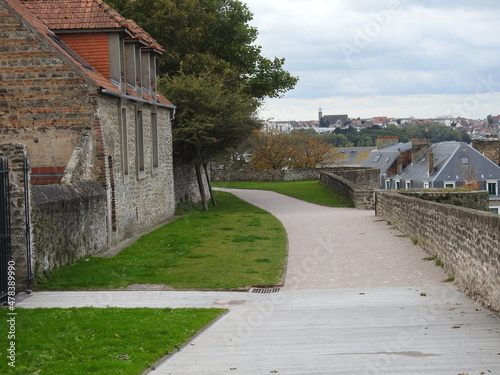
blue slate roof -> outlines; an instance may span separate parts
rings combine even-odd
[[[364,167],[379,168],[382,175],[386,173],[396,161],[397,158],[400,152],[404,152],[412,149],[412,145],[411,141],[406,143],[400,143],[377,150],[373,150],[368,158],[363,162],[362,166]]]
[[[414,163],[408,166],[398,177],[407,181],[465,181],[474,180],[479,181],[500,179],[500,168],[493,162],[467,144],[462,142],[443,142],[432,145],[430,149],[434,155],[433,171],[429,176],[428,158],[428,154],[426,154]]]

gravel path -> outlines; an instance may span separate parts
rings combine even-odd
[[[428,254],[392,226],[376,217],[373,211],[348,208],[331,208],[309,203],[276,193],[267,191],[232,189],[218,189],[232,194],[271,213],[281,221],[288,233],[289,247],[289,256],[284,290],[291,290],[382,287],[431,286],[443,285],[442,281],[448,278],[441,268],[435,266],[434,262],[423,260]]]

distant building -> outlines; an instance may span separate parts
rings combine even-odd
[[[423,147],[424,154],[414,159],[412,163],[395,175],[385,175],[385,189],[442,188],[451,188],[468,186],[473,186],[478,190],[487,190],[490,195],[490,212],[499,213],[500,203],[500,167],[470,146],[462,142],[442,142],[433,145],[427,150]]]

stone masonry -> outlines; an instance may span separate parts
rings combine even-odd
[[[483,305],[500,312],[500,216],[489,213],[467,208],[433,202],[399,194],[394,192],[378,191],[376,195],[376,216],[382,217],[411,238],[428,253],[441,261],[446,272],[453,277],[457,285],[471,297]]]

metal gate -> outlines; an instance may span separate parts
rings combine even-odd
[[[11,259],[10,222],[9,178],[9,171],[7,159],[3,158],[0,158],[0,305],[5,303],[7,301],[8,291],[8,265]]]

